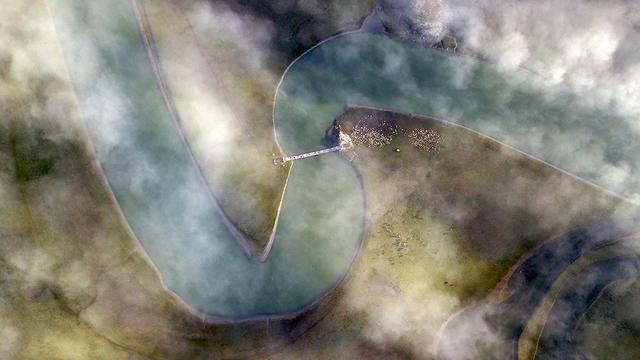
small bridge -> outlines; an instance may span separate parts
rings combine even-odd
[[[285,156],[281,158],[274,160],[274,164],[284,164],[291,161],[300,160],[306,158],[313,157],[329,153],[352,149],[354,146],[352,141],[349,135],[341,131],[339,133],[339,144],[335,146],[329,148],[323,149],[301,154],[295,155]]]

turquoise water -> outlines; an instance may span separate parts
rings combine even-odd
[[[297,162],[293,168],[272,253],[264,264],[247,259],[224,225],[180,139],[156,85],[128,0],[115,0],[105,4],[76,1],[51,0],[50,5],[81,108],[103,170],[129,224],[162,275],[165,284],[196,309],[212,314],[232,318],[285,313],[301,308],[332,288],[347,270],[359,245],[364,209],[364,195],[353,167],[335,154]],[[607,107],[559,88],[547,88],[526,72],[502,73],[491,64],[419,47],[381,35],[354,32],[327,41],[296,62],[286,74],[276,97],[275,120],[278,141],[288,155],[321,148],[325,131],[347,103],[380,107],[433,116],[464,124],[595,182],[601,180],[602,170],[575,160],[577,148],[570,142],[557,144],[552,134],[584,134],[602,149],[606,162],[626,162],[636,171],[640,146],[624,119],[613,114]]]
[[[122,0],[101,4],[91,2],[53,0],[50,5],[82,112],[99,160],[111,187],[131,228],[161,273],[165,285],[196,309],[213,315],[235,318],[290,312],[309,304],[335,285],[349,266],[359,245],[363,223],[364,197],[355,172],[350,164],[334,154],[298,163],[293,167],[272,252],[265,263],[249,260],[233,239],[221,220],[185,150],[158,90],[136,26],[129,1]],[[311,136],[321,139],[324,130]]]
[[[640,134],[630,123],[640,121],[640,116],[616,114],[613,104],[603,103],[589,93],[576,94],[562,87],[543,84],[540,78],[526,71],[503,72],[491,63],[467,57],[455,56],[436,50],[413,45],[384,35],[359,32],[339,36],[312,50],[291,67],[278,94],[276,125],[279,141],[286,151],[295,153],[320,146],[312,135],[320,131],[328,121],[341,113],[345,103],[383,108],[432,116],[461,124],[506,143],[611,190],[631,196],[640,195]],[[631,176],[620,182],[609,175],[613,168],[602,168],[603,163],[627,170]],[[299,142],[297,138],[308,138],[308,142]]]

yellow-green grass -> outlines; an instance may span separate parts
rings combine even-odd
[[[637,340],[640,338],[639,317],[637,306],[640,295],[640,282],[635,278],[614,283],[607,287],[593,305],[586,312],[582,322],[578,327],[578,332],[582,334],[578,339],[578,351],[592,358],[601,359],[615,359],[628,360],[640,358],[640,346]]]
[[[17,179],[14,165],[3,171],[3,212],[16,214],[2,220],[3,239],[2,260],[24,276],[7,284],[7,294],[14,294],[25,284],[37,284],[36,293],[54,294],[50,307],[65,310],[50,312],[50,318],[43,318],[30,311],[14,311],[15,321],[25,327],[38,320],[38,328],[55,330],[61,321],[71,333],[81,332],[69,346],[80,349],[88,347],[100,355],[104,351],[91,344],[107,339],[114,354],[124,349],[151,357],[183,359],[271,353],[287,342],[296,339],[310,325],[329,312],[317,326],[290,347],[280,347],[279,357],[343,358],[345,352],[353,357],[431,357],[437,330],[451,313],[488,293],[522,253],[552,234],[610,213],[630,209],[629,204],[472,133],[424,119],[416,120],[395,116],[405,130],[415,126],[431,126],[443,135],[443,149],[436,155],[415,150],[402,135],[380,150],[357,148],[358,158],[353,162],[363,176],[368,199],[368,220],[364,249],[345,286],[316,311],[286,322],[211,325],[203,322],[162,287],[159,276],[127,230],[89,155],[87,138],[67,138],[51,144],[38,139],[37,131],[15,125],[12,132],[23,139],[19,149],[3,146],[2,156],[14,162],[19,151],[23,158],[45,157],[53,161],[51,171],[24,181]],[[502,224],[509,223],[512,208],[537,218],[503,230]],[[469,209],[479,209],[493,215],[479,223],[469,222]],[[58,346],[44,338],[43,332],[35,332],[32,341],[43,349]],[[489,242],[469,231],[498,234],[499,241]],[[554,201],[533,202],[543,192]],[[30,345],[19,343],[18,350],[29,352]],[[512,180],[494,185],[503,175]],[[8,309],[18,309],[13,302],[6,302]],[[525,240],[519,237],[524,233],[532,233]],[[360,113],[352,111],[348,115],[359,117]],[[24,307],[36,300],[26,299]],[[520,171],[523,178],[511,176]],[[44,128],[46,134],[56,129]]]
[[[640,238],[630,238],[625,241],[612,246],[608,246],[593,252],[586,254],[569,267],[554,283],[542,302],[535,311],[521,336],[519,346],[519,359],[526,360],[535,359],[539,345],[539,341],[550,313],[554,305],[560,291],[580,272],[595,262],[610,259],[618,258],[626,255],[634,251],[627,246],[635,244]],[[629,350],[635,350],[631,346]],[[640,351],[639,347],[634,351]]]
[[[368,203],[368,224],[363,253],[351,272],[349,279],[337,296],[335,305],[326,318],[297,343],[283,352],[283,358],[318,357],[333,359],[350,358],[434,358],[439,328],[453,313],[477,301],[484,301],[523,254],[552,236],[601,218],[636,210],[634,205],[543,163],[473,132],[431,119],[364,109],[353,108],[337,120],[348,132],[354,124],[368,117],[373,124],[384,122],[399,127],[399,133],[388,146],[380,148],[356,147],[357,158],[353,161],[363,177]],[[416,128],[432,128],[442,136],[442,149],[437,153],[416,149],[405,136]]]
[[[161,279],[129,231],[99,172],[74,102],[58,47],[53,46],[47,54],[55,73],[15,80],[3,76],[4,86],[17,85],[1,96],[4,117],[0,125],[0,234],[2,337],[11,341],[11,354],[24,359],[55,358],[122,358],[134,353],[156,358],[181,359],[218,358],[268,354],[280,349],[274,358],[431,357],[437,330],[451,313],[477,299],[482,299],[523,253],[550,235],[617,211],[628,211],[632,206],[593,187],[463,129],[440,126],[439,122],[401,118],[404,126],[434,126],[442,133],[444,149],[436,155],[417,151],[401,135],[382,150],[358,148],[359,157],[353,162],[363,176],[368,204],[368,222],[363,251],[344,287],[314,311],[287,321],[267,323],[221,324],[206,323],[162,287]],[[44,1],[37,1],[16,12],[6,11],[1,15],[22,28],[29,20],[44,24],[34,41],[57,44]],[[303,335],[309,325],[323,319],[313,330]],[[291,347],[279,347],[301,336]],[[406,241],[408,251],[395,240]],[[359,113],[351,111],[348,115],[358,119]]]
[[[208,358],[213,354],[235,354],[267,348],[290,338],[290,330],[298,330],[301,318],[273,325],[268,335],[265,322],[214,325],[207,323],[162,286],[161,278],[130,231],[101,174],[77,107],[45,0],[27,4],[18,3],[5,7],[0,18],[9,28],[6,44],[11,48],[0,47],[0,74],[3,85],[0,97],[3,116],[0,122],[0,275],[0,343],[0,358],[39,359],[109,359],[130,358],[134,352],[141,356],[178,359]],[[47,57],[44,67],[36,61],[38,52],[47,50]]]

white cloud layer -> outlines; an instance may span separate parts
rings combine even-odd
[[[547,84],[566,86],[581,94],[586,94],[585,101],[594,101],[609,106],[612,112],[620,114],[629,123],[623,124],[610,123],[610,126],[628,126],[640,140],[640,50],[640,5],[636,2],[624,0],[597,1],[543,1],[451,0],[443,3],[440,11],[442,20],[462,41],[467,48],[495,62],[506,71],[524,67],[540,75]],[[605,143],[594,142],[586,128],[584,134],[532,134],[532,140],[547,138],[538,146],[547,146],[549,142],[563,142],[567,144],[567,157],[573,157],[576,162],[590,163],[594,172],[600,172],[595,181],[611,190],[627,195],[636,200],[640,199],[640,190],[632,182],[640,174],[633,164],[609,161],[605,153]],[[606,139],[613,142],[617,139]]]

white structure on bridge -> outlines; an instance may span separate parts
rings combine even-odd
[[[352,141],[349,135],[341,131],[339,133],[339,144],[335,146],[328,148],[310,152],[296,155],[286,156],[279,159],[274,160],[274,164],[284,164],[290,161],[300,160],[306,158],[322,155],[328,153],[346,150],[352,149],[354,146]]]

